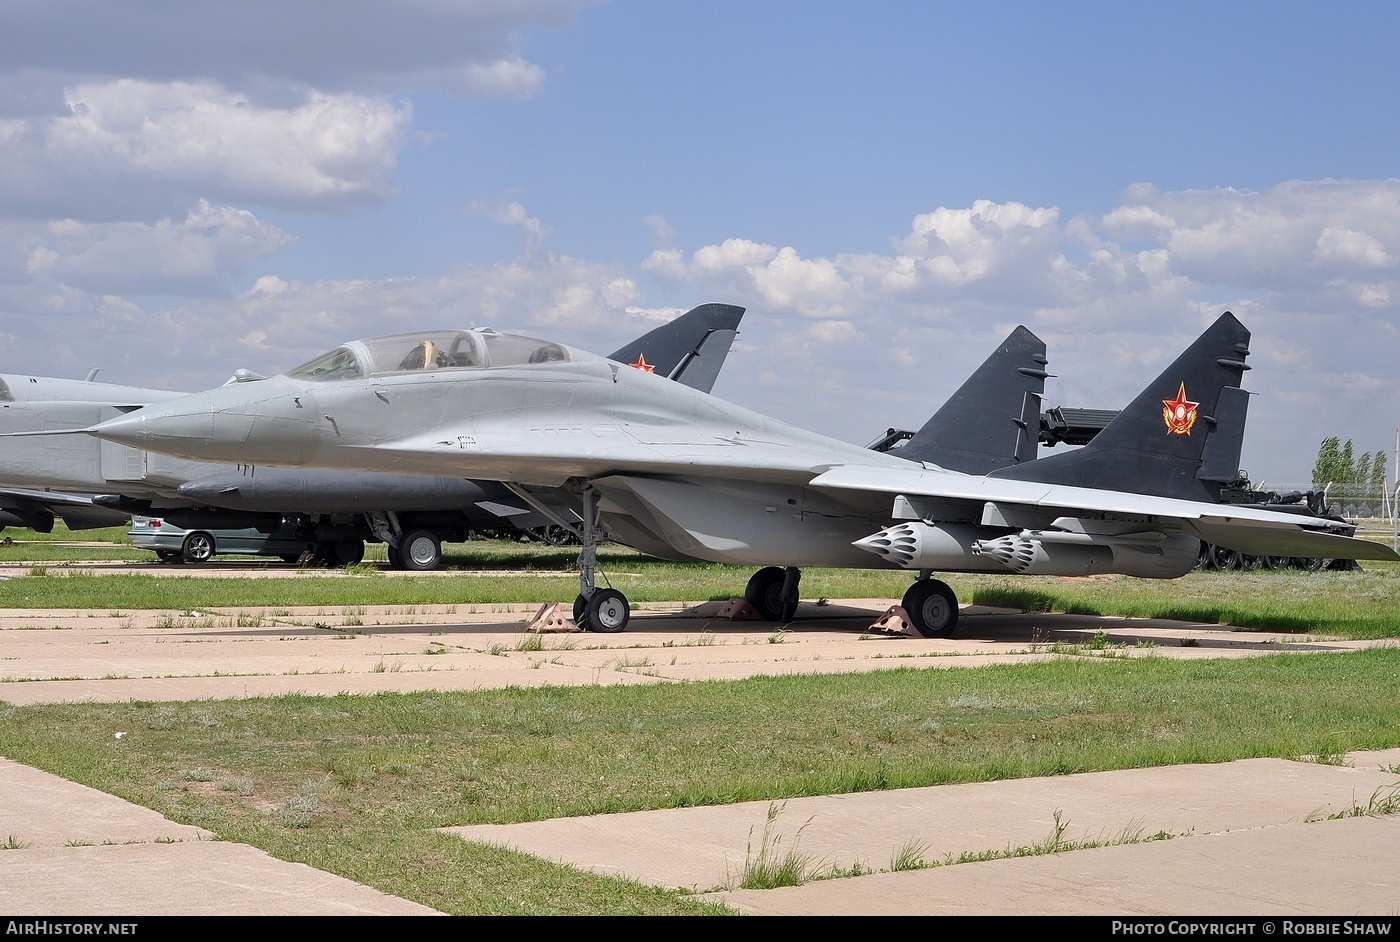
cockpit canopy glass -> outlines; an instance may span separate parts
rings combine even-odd
[[[522,366],[542,363],[571,361],[570,351],[560,345],[512,334],[504,334],[489,330],[458,330],[401,334],[347,343],[289,371],[287,376],[318,381],[352,379],[427,370],[448,370]]]
[[[0,401],[14,401],[13,395],[6,381],[2,378],[0,378]]]

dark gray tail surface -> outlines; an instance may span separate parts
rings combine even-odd
[[[1218,502],[1222,486],[1237,476],[1249,395],[1240,388],[1251,333],[1227,311],[1088,444],[1082,449],[991,472],[989,477],[1115,490],[1173,498]]]
[[[694,308],[609,355],[610,359],[630,365],[650,367],[655,374],[668,377],[703,392],[710,392],[730,349],[745,309],[737,306],[717,303],[707,303]]]
[[[951,470],[978,475],[1036,459],[1041,403],[1046,374],[1046,345],[1024,326],[1017,327],[906,445],[890,453],[915,461],[926,461]]]

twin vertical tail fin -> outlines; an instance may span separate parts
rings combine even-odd
[[[1196,501],[1219,502],[1221,487],[1237,477],[1249,395],[1240,386],[1249,352],[1250,332],[1227,311],[1092,440],[1079,450],[993,471],[988,477],[1113,490]]]
[[[711,391],[732,344],[745,309],[739,306],[707,302],[666,323],[609,355],[609,359],[648,370],[707,393]]]
[[[1046,344],[1024,326],[1018,326],[906,445],[890,453],[915,461],[926,461],[950,470],[979,475],[1036,459],[1040,428],[1040,411],[1047,366]]]

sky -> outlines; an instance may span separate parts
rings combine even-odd
[[[1251,328],[1250,414],[1242,464],[1257,486],[1307,485],[1321,439],[1332,435],[1396,459],[1400,341],[1400,6],[1386,3],[1188,2],[1170,4],[783,0],[246,0],[216,5],[160,0],[0,0],[0,372],[79,378],[98,368],[103,382],[190,391],[221,385],[238,368],[276,374],[350,339],[439,327],[492,326],[605,353],[700,302],[722,301],[748,310],[714,394],[791,423],[863,445],[891,427],[918,428],[1017,324],[1035,331],[1049,346],[1047,405],[1119,409],[1225,310]]]

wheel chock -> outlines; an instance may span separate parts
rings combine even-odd
[[[890,607],[880,618],[870,625],[869,630],[882,632],[888,634],[914,634],[912,623],[906,610],[902,606],[896,605]]]
[[[731,620],[762,620],[762,616],[748,601],[742,598],[733,598],[724,604],[717,613],[716,617]]]
[[[526,632],[541,633],[561,633],[576,632],[580,630],[574,621],[561,611],[559,602],[543,604],[525,630]]]

